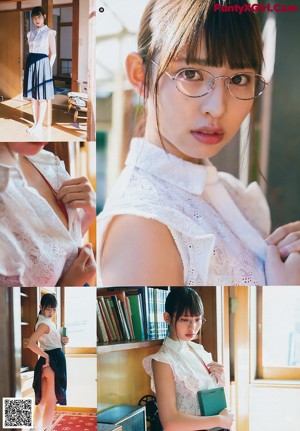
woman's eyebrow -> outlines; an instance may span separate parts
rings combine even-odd
[[[194,64],[198,65],[207,66],[209,65],[206,59],[193,58],[189,58],[189,62],[188,63],[186,57],[180,57],[180,56],[172,60],[176,63],[177,62],[181,62],[187,64]]]

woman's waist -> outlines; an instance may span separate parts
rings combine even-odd
[[[30,52],[28,56],[28,59],[37,61],[44,58],[48,58],[48,55],[45,53],[40,53]]]

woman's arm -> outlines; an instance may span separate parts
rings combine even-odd
[[[38,341],[42,335],[47,334],[51,331],[50,330],[49,327],[45,324],[40,324],[35,332],[31,335],[29,339],[26,347],[33,351],[35,353],[45,358],[46,360],[46,364],[44,365],[48,366],[49,364],[49,355],[40,348],[37,344]]]
[[[175,243],[168,228],[160,222],[150,219],[129,215],[121,215],[114,217],[107,231],[105,240],[103,246],[100,267],[101,274],[104,285],[170,285],[175,286],[184,284],[183,269],[183,265]]]
[[[153,372],[160,420],[165,431],[190,431],[207,430],[215,427],[219,427],[227,429],[231,428],[233,421],[233,415],[229,413],[227,409],[224,409],[219,415],[213,416],[195,416],[188,414],[177,412],[175,385],[172,371],[170,366],[167,364],[153,360],[152,363]]]
[[[51,31],[49,35],[49,55],[50,65],[52,68],[55,61],[56,57],[56,45],[55,36],[54,32]]]

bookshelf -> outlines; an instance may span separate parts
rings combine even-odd
[[[157,352],[161,346],[163,337],[161,338],[147,339],[147,333],[146,331],[144,339],[126,341],[125,340],[102,342],[98,343],[97,351],[98,355],[98,412],[102,411],[119,404],[124,404],[137,405],[141,397],[147,394],[151,393],[149,378],[142,366],[142,359],[147,356]],[[116,290],[124,291],[129,294],[136,294],[136,289],[126,288],[113,289],[97,288],[97,297],[103,295],[108,296]],[[161,290],[168,294],[168,287],[155,288]],[[138,288],[139,293],[142,293],[143,288]]]
[[[147,356],[156,353],[160,348],[162,343],[162,339],[146,340],[142,341],[121,341],[98,343],[97,349],[98,361],[98,413],[119,404],[127,404],[136,405],[142,396],[149,394],[153,394],[150,387],[150,380],[142,365],[142,359]],[[215,361],[217,358],[217,341],[215,336],[217,328],[216,295],[216,287],[195,287],[195,289],[201,297],[203,302],[207,321],[203,328],[201,336],[199,340],[204,346],[206,350],[211,352]],[[108,290],[103,288],[97,288],[97,297],[104,293],[107,294]],[[119,288],[119,290],[130,291],[132,289]],[[166,289],[166,287],[162,288],[158,287],[155,289]]]

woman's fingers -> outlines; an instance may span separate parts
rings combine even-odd
[[[300,285],[300,253],[291,253],[283,263],[282,261],[280,251],[277,246],[268,246],[266,255],[265,268],[267,283],[269,285]]]
[[[278,245],[278,243],[285,239],[289,234],[296,232],[300,233],[300,221],[296,221],[279,227],[271,234],[266,238],[266,241],[268,245]]]
[[[95,212],[96,204],[96,196],[92,186],[88,179],[85,177],[78,177],[80,178],[75,178],[65,181],[62,185],[56,196],[58,200],[62,201],[64,204],[68,204],[72,208],[81,208],[88,212]]]

